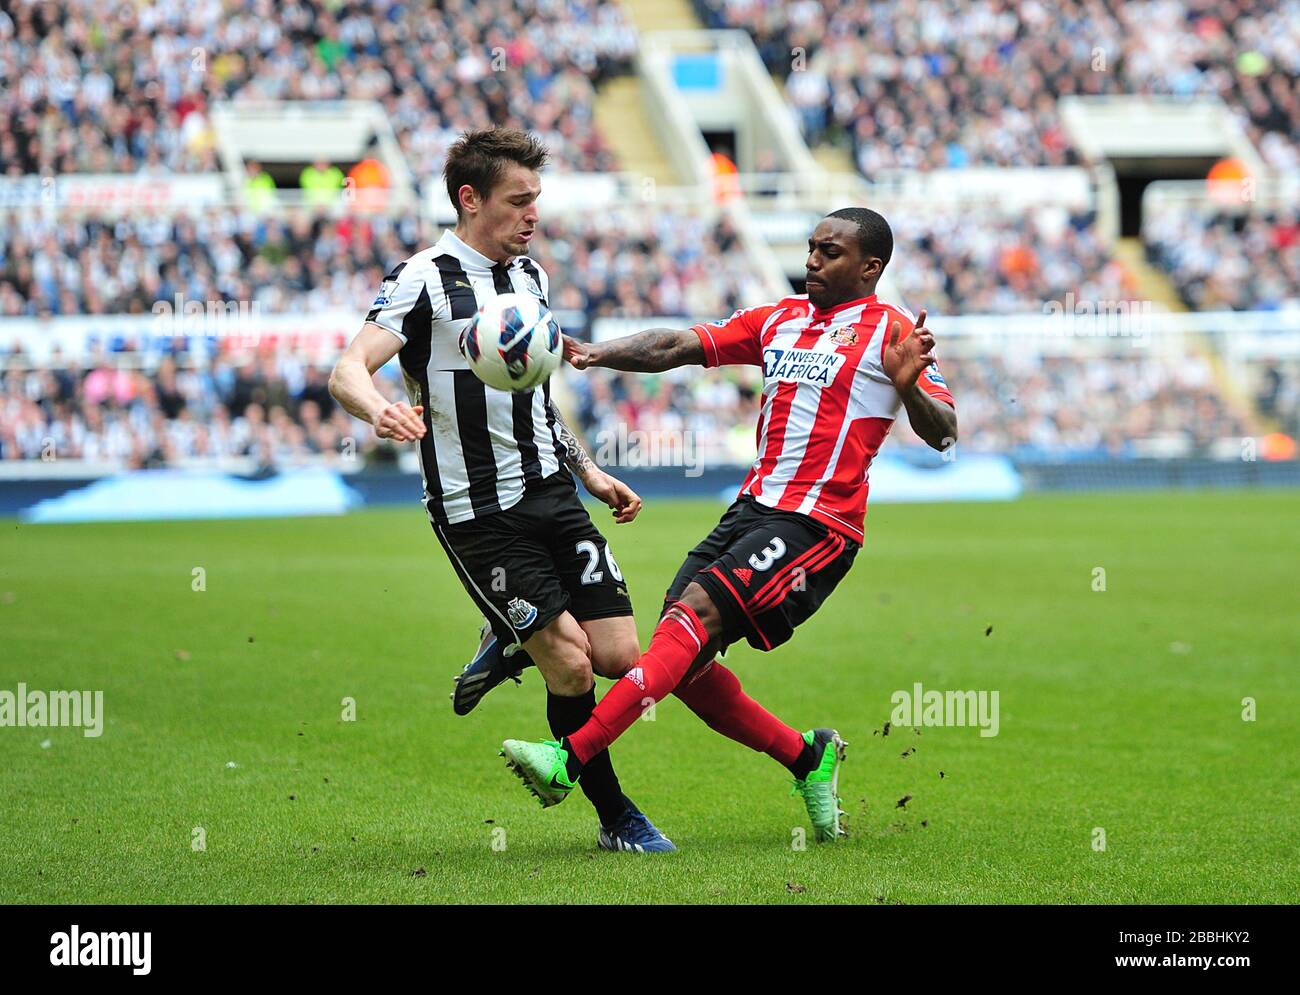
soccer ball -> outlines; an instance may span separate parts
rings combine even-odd
[[[474,374],[487,385],[501,391],[524,392],[541,385],[559,366],[562,359],[562,339],[559,325],[549,310],[534,296],[528,294],[509,293],[499,295],[481,307],[460,336],[459,347]]]

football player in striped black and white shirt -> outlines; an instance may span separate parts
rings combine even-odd
[[[541,170],[548,152],[533,136],[519,130],[491,129],[464,133],[449,149],[443,176],[458,218],[456,228],[388,272],[362,328],[335,367],[330,389],[347,410],[372,424],[379,437],[418,442],[426,509],[434,531],[460,581],[487,621],[479,654],[460,677],[452,699],[459,715],[471,710],[486,691],[534,661],[548,685],[548,724],[557,740],[583,726],[595,706],[593,672],[616,680],[629,670],[641,654],[626,582],[603,536],[592,523],[577,494],[571,470],[593,496],[610,505],[619,524],[634,520],[642,502],[632,490],[594,465],[552,402],[549,382],[526,393],[500,392],[480,382],[458,350],[458,337],[481,305],[501,293],[531,293],[547,304],[550,278],[526,253],[537,229]],[[599,845],[605,849],[651,851],[676,849],[624,795],[607,751],[584,771],[582,786],[600,816]],[[373,385],[373,373],[397,355],[411,402],[389,403]]]

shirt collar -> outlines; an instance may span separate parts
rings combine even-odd
[[[496,261],[484,255],[459,237],[450,229],[446,229],[440,241],[447,244],[443,247],[449,248],[464,261],[490,270],[499,264]],[[511,267],[517,257],[512,257],[510,261],[500,265]]]
[[[812,309],[811,314],[812,321],[828,320],[849,309],[868,305],[877,299],[877,295],[873,294],[868,296],[843,303],[828,309],[821,309],[809,302]]]

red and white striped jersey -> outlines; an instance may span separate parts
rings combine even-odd
[[[809,515],[857,542],[862,542],[868,490],[868,469],[901,407],[901,398],[883,368],[882,355],[891,322],[900,321],[900,340],[912,332],[914,320],[909,311],[877,299],[875,294],[825,310],[815,308],[803,294],[765,305],[737,310],[730,318],[692,326],[704,348],[706,366],[754,365],[763,367],[764,383],[757,437],[757,456],[739,491],[772,508]],[[917,380],[920,387],[933,397],[952,405],[954,400],[936,366],[928,367]]]

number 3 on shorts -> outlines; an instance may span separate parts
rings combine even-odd
[[[770,543],[759,553],[751,555],[748,562],[754,570],[762,572],[770,568],[775,561],[785,555],[787,548],[785,542],[778,536],[774,536]]]
[[[580,579],[583,585],[600,584],[604,578],[603,572],[597,569],[600,559],[600,550],[596,543],[589,540],[585,540],[576,544],[576,553],[588,556],[588,561]],[[605,560],[609,570],[616,582],[623,582],[623,576],[607,544],[605,548]]]

